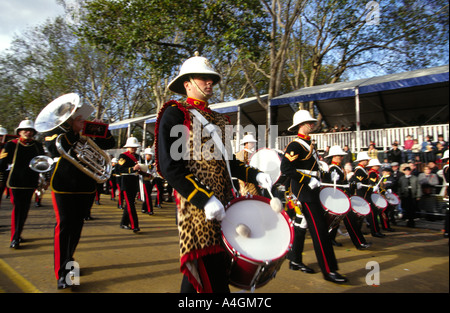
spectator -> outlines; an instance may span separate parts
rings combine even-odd
[[[343,149],[346,154],[343,159],[342,162],[342,164],[352,163],[353,161],[353,155],[348,145],[345,145]]]
[[[435,193],[435,186],[439,184],[438,175],[432,172],[432,168],[428,165],[427,164],[424,168],[423,172],[419,174],[418,178],[420,186],[421,186],[422,194],[426,196],[430,195]]]
[[[425,140],[422,144],[421,150],[422,154],[422,161],[426,163],[430,161],[435,161],[435,155],[434,153],[435,147],[432,141],[432,136],[428,135],[427,135]]]
[[[412,135],[407,135],[405,140],[404,141],[404,146],[403,144],[405,156],[405,161],[407,162],[411,160],[413,160],[413,152],[412,150],[414,145],[414,141],[411,136]]]
[[[378,150],[375,148],[375,144],[373,143],[372,142],[369,146],[368,150],[368,154],[371,159],[378,159],[377,154],[378,154]]]
[[[354,174],[352,164],[351,162],[346,162],[348,163],[345,163],[344,167],[344,171],[346,175],[346,180],[347,178],[348,182],[353,175]]]
[[[411,148],[413,155],[415,161],[416,159],[416,157],[419,156],[420,158],[421,146],[418,141],[418,139],[413,139],[414,144],[413,142],[412,150]]]
[[[387,153],[387,155],[389,162],[394,163],[394,162],[401,163],[402,161],[402,152],[399,148],[398,150],[398,144],[393,142],[392,147]]]
[[[415,176],[418,176],[420,172],[419,171],[414,161],[412,160],[410,160],[407,165],[408,166],[411,168],[411,174]]]
[[[404,213],[403,218],[407,220],[407,227],[414,227],[415,225],[414,219],[416,216],[417,207],[417,203],[421,196],[421,190],[418,182],[418,178],[411,174],[411,167],[404,167],[404,175],[399,179],[398,194],[401,199],[402,208]]]
[[[398,162],[394,162],[391,164],[392,172],[392,176],[395,180],[395,181],[397,184],[399,180],[404,174],[399,169],[399,164]],[[395,193],[397,193],[397,189],[396,187],[391,190]]]
[[[449,144],[448,142],[444,140],[444,138],[442,134],[439,134],[438,136],[438,140],[435,144],[436,147],[438,143],[441,143],[443,147],[444,151],[448,149]]]
[[[436,144],[436,150],[434,151],[435,155],[435,159],[436,163],[440,163],[442,162],[441,160],[446,149],[443,143],[439,141]]]

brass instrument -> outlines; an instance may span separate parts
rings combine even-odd
[[[84,173],[95,180],[99,183],[103,183],[111,176],[112,168],[109,155],[96,145],[95,142],[86,136],[82,136],[69,151],[65,151],[61,143],[61,138],[64,133],[58,136],[55,142],[56,147],[61,156],[70,162]],[[81,115],[84,120],[94,111],[94,107],[87,103],[80,101],[80,97],[74,93],[68,93],[54,100],[45,107],[39,114],[35,122],[35,129],[39,132],[48,132],[59,127],[65,130],[62,126],[69,118],[75,117],[75,111],[77,116]],[[72,154],[77,156],[73,158]]]
[[[45,155],[39,155],[35,157],[30,161],[29,166],[33,171],[40,173],[44,173],[49,171],[53,168],[54,161],[53,159]]]

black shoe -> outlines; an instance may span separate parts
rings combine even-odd
[[[324,279],[328,281],[330,281],[336,283],[344,283],[348,281],[347,278],[343,277],[343,276],[336,272],[331,272],[329,273],[324,275]]]
[[[298,263],[290,262],[289,265],[289,269],[294,270],[299,270],[306,273],[315,273],[315,271],[311,268],[302,263]]]
[[[131,227],[130,226],[121,224],[120,227],[120,228],[125,229],[129,229],[130,231]]]
[[[134,233],[136,233],[140,231],[140,228],[136,228],[132,229]]]
[[[10,248],[18,249],[20,245],[20,241],[16,240],[12,240],[10,244]]]
[[[355,247],[359,250],[364,250],[370,247],[371,245],[371,243],[362,243],[364,244],[359,244],[361,245]]]
[[[72,284],[67,284],[66,279],[66,277],[64,276],[62,277],[60,277],[57,282],[57,289],[64,289],[72,287]]]
[[[381,233],[377,232],[378,233],[373,233],[372,236],[374,237],[383,238],[387,235],[385,235]]]
[[[331,240],[332,244],[332,245],[340,247],[342,246],[342,244],[334,240]]]

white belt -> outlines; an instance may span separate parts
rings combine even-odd
[[[297,173],[298,172],[308,175],[317,177],[321,176],[319,174],[319,171],[313,171],[301,169],[297,169]]]

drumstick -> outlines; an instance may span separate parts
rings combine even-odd
[[[277,213],[281,212],[282,208],[282,205],[280,199],[277,198],[272,195],[270,188],[265,189],[267,190],[271,198],[270,203],[271,208]]]
[[[332,183],[334,184],[326,183],[321,183],[321,186],[331,186],[337,188],[335,187],[349,188],[350,185],[349,184],[345,185],[343,185]]]

